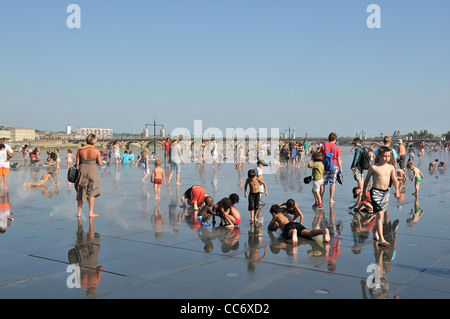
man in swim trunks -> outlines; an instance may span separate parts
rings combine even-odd
[[[276,231],[278,228],[282,230],[282,234],[285,239],[292,239],[293,245],[297,245],[298,241],[298,236],[311,239],[311,238],[316,236],[322,234],[325,242],[330,242],[330,234],[328,228],[321,229],[309,230],[300,223],[291,221],[288,217],[284,215],[283,210],[277,205],[273,205],[270,210],[271,216],[272,214],[272,219],[268,226],[268,231]]]

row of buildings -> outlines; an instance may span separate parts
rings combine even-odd
[[[72,132],[71,126],[67,125],[65,133],[56,133],[44,131],[39,131],[35,129],[31,128],[15,127],[8,127],[0,126],[0,138],[5,138],[8,140],[15,142],[23,142],[41,140],[59,140],[78,139],[82,139],[91,133],[97,134],[98,139],[109,139],[113,138],[113,129],[97,128],[91,128],[79,127],[76,131]]]

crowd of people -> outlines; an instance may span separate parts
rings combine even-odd
[[[78,149],[75,156],[69,148],[65,157],[68,169],[73,166],[78,167],[78,176],[74,186],[77,192],[78,217],[84,202],[89,203],[89,217],[99,217],[94,211],[94,201],[100,194],[100,184],[97,173],[97,167],[109,163],[108,158],[117,165],[139,165],[143,170],[142,183],[147,185],[147,178],[152,183],[156,199],[161,199],[161,187],[170,184],[175,175],[177,187],[182,185],[180,179],[182,166],[185,162],[185,157],[198,158],[203,164],[210,153],[213,167],[220,164],[217,142],[213,139],[209,142],[203,140],[198,152],[193,154],[189,150],[189,156],[184,155],[177,136],[164,142],[164,159],[157,158],[153,152],[150,156],[148,148],[144,148],[136,159],[132,151],[126,150],[121,155],[121,143],[118,141],[113,144],[108,154],[95,148],[96,137],[92,134],[86,138],[86,145]],[[414,163],[416,152],[411,144],[406,147],[401,139],[398,143],[398,147],[393,148],[391,136],[385,136],[382,146],[365,146],[358,137],[353,140],[353,157],[351,168],[356,184],[351,193],[357,202],[348,209],[373,214],[377,219],[375,238],[383,246],[387,245],[381,230],[383,217],[388,205],[390,187],[395,187],[395,197],[399,197],[399,192],[406,179],[408,171],[415,188],[413,195],[418,196],[421,182],[424,177],[423,173]],[[343,164],[341,158],[342,154],[336,133],[331,132],[326,143],[317,143],[314,148],[306,138],[300,142],[285,143],[273,157],[272,166],[289,165],[293,168],[303,167],[311,169],[311,182],[314,201],[313,208],[323,210],[325,193],[328,186],[329,204],[333,206],[336,185],[342,182]],[[238,226],[242,218],[235,205],[239,200],[239,196],[234,193],[214,203],[212,196],[206,195],[203,186],[195,185],[187,190],[181,199],[183,206],[187,202],[193,209],[195,218],[203,225],[208,225],[210,219],[220,218],[220,224],[229,227]],[[263,169],[267,165],[256,153],[258,160],[255,168],[248,170],[243,194],[248,200],[249,223],[257,223],[263,204],[262,195],[268,196],[268,187],[262,175]],[[272,220],[271,229],[280,228],[294,243],[302,233],[309,234],[297,225],[289,225],[289,231],[284,231],[286,219],[280,217],[279,213],[288,214],[294,209],[294,218],[288,218],[290,222],[301,224],[303,216],[296,202],[291,200],[271,208]],[[15,154],[4,141],[0,146],[0,165],[3,188],[7,188],[8,168],[6,164]],[[419,159],[423,159],[426,151],[430,154],[448,153],[448,145],[430,146],[420,143],[417,150]],[[25,167],[29,157],[31,165],[40,165],[40,150],[35,146],[31,152],[26,145],[21,149]],[[43,165],[49,167],[55,166],[59,173],[61,160],[58,149],[47,151],[47,159]],[[241,146],[236,150],[236,170],[241,171],[251,155]],[[29,188],[41,186],[50,181],[55,184],[50,171],[42,175],[38,182],[23,184]],[[437,159],[428,165],[429,171],[446,169],[446,163]],[[168,162],[170,166],[167,181],[162,161]],[[150,169],[152,161],[155,167]],[[300,222],[294,221],[300,216]],[[287,209],[280,209],[285,204]],[[323,229],[324,237],[328,237]]]

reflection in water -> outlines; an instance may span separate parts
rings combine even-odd
[[[262,248],[263,240],[262,232],[263,230],[263,224],[259,223],[252,223],[250,229],[248,233],[248,246],[246,242],[244,247],[249,247],[249,251],[245,251],[244,255],[247,260],[247,270],[250,272],[254,272],[258,263],[266,257],[268,245],[265,245],[263,254],[260,258],[260,249]]]
[[[413,217],[407,218],[406,222],[409,227],[412,227],[416,225],[422,216],[424,211],[423,210],[420,205],[418,196],[415,198],[413,210],[412,208],[410,213],[412,216]]]
[[[14,220],[14,215],[11,211],[11,209],[9,201],[8,192],[7,190],[3,190],[0,196],[0,234],[1,234],[5,233],[8,227],[10,227]]]
[[[155,232],[155,237],[156,239],[160,239],[165,225],[166,217],[166,213],[162,214],[161,212],[160,205],[160,203],[158,199],[155,204],[154,213],[152,216],[151,220],[153,228]]]
[[[74,248],[68,251],[68,255],[69,263],[78,265],[80,269],[80,283],[86,290],[86,294],[89,296],[95,296],[96,288],[101,281],[103,267],[98,265],[98,257],[100,249],[100,235],[94,232],[94,218],[89,218],[89,231],[84,233],[81,217],[78,217],[77,234],[77,240]]]

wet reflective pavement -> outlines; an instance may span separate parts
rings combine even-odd
[[[347,208],[355,203],[350,190],[356,185],[349,168],[353,154],[348,153],[343,156],[345,182],[336,187],[335,204],[330,207],[326,188],[323,212],[312,210],[313,198],[310,185],[303,184],[303,178],[311,170],[286,168],[273,175],[268,167],[264,174],[270,196],[263,197],[262,220],[256,225],[251,225],[243,190],[246,173],[253,165],[247,163],[241,176],[232,165],[226,164],[212,168],[212,164],[187,164],[182,167],[181,181],[183,185],[177,188],[173,179],[171,188],[162,188],[161,200],[157,203],[151,184],[142,185],[143,170],[137,167],[105,167],[100,171],[101,195],[95,202],[95,212],[101,216],[89,222],[87,204],[83,208],[83,216],[79,221],[76,217],[75,192],[67,182],[67,168],[63,167],[59,176],[59,186],[33,190],[23,189],[22,183],[39,179],[45,169],[22,168],[11,170],[8,181],[9,190],[1,193],[3,209],[8,202],[15,218],[0,236],[0,298],[39,298],[76,299],[97,298],[230,299],[324,299],[421,298],[450,299],[450,212],[450,178],[448,172],[431,173],[425,168],[431,160],[427,156],[420,167],[425,175],[417,202],[413,195],[414,185],[408,180],[403,198],[397,199],[391,194],[388,211],[389,218],[385,224],[385,237],[391,243],[387,249],[377,246],[371,231],[373,225],[366,215],[356,216]],[[240,203],[236,205],[242,216],[242,223],[233,230],[217,226],[202,226],[192,221],[191,215],[180,207],[180,197],[188,187],[201,183],[216,202],[232,193],[240,195]],[[301,239],[297,248],[280,239],[280,232],[268,232],[267,227],[270,220],[269,207],[274,204],[290,199],[296,200],[304,216],[303,224],[309,229],[328,227],[333,237],[327,246],[319,237],[314,240]],[[79,280],[75,279],[76,269],[73,265],[82,266]]]

